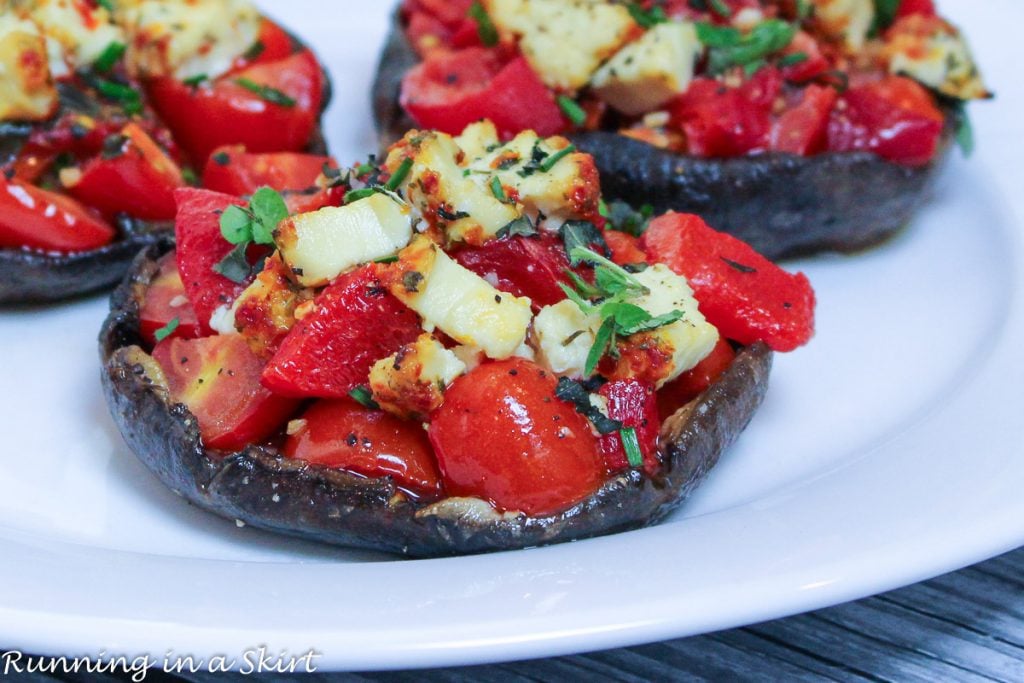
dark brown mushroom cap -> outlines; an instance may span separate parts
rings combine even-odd
[[[600,172],[604,197],[636,205],[651,204],[657,214],[671,210],[698,214],[713,227],[739,237],[771,260],[828,251],[853,252],[878,244],[904,227],[924,201],[949,151],[957,118],[952,108],[944,107],[948,122],[937,158],[925,167],[913,168],[890,162],[870,153],[826,153],[809,157],[775,153],[720,159],[703,159],[666,150],[609,131],[575,133],[569,136],[580,149],[593,155]],[[420,61],[401,28],[396,12],[390,34],[382,52],[373,92],[373,106],[381,148],[385,148],[416,126],[399,104],[402,77]]]
[[[0,305],[52,303],[69,299],[109,288],[122,280],[133,259],[143,247],[153,244],[164,236],[173,235],[173,222],[144,222],[126,218],[118,226],[119,234],[115,241],[96,250],[66,254],[27,249],[0,248]],[[20,124],[6,126],[0,125],[0,155],[14,154],[29,129]],[[327,147],[321,125],[319,121],[314,134],[305,151],[312,154],[327,154]],[[327,70],[322,70],[324,80],[320,119],[332,98],[332,84]],[[300,45],[305,44],[292,34],[288,34]]]
[[[372,549],[416,557],[441,556],[528,547],[624,531],[658,522],[674,509],[699,483],[752,418],[767,389],[773,354],[761,343],[744,349],[718,382],[667,421],[662,432],[664,465],[659,476],[649,477],[636,470],[611,477],[594,495],[560,514],[535,519],[524,515],[496,515],[490,507],[470,500],[450,498],[430,505],[402,497],[389,478],[369,479],[283,457],[273,447],[255,446],[230,454],[208,452],[203,446],[194,417],[183,405],[170,405],[165,390],[151,381],[131,351],[139,343],[139,299],[158,270],[157,258],[172,247],[167,242],[149,247],[138,256],[124,282],[112,296],[110,314],[99,336],[103,384],[110,411],[130,449],[168,486],[198,506],[226,518],[271,531],[342,546]]]

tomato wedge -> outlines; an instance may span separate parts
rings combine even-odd
[[[454,135],[460,134],[467,125],[485,118],[492,119],[502,137],[510,137],[523,130],[532,129],[542,137],[557,134],[568,127],[552,91],[547,88],[522,56],[504,65],[495,51],[482,48],[467,48],[454,52],[439,52],[412,69],[404,78],[401,93],[401,104],[421,127],[439,130]]]
[[[661,467],[657,448],[660,425],[655,388],[652,384],[634,380],[618,380],[604,384],[597,393],[606,399],[608,417],[622,423],[624,427],[634,428],[646,473],[653,475]],[[626,469],[630,464],[622,440],[621,433],[611,433],[600,436],[599,443],[605,463],[612,472]]]
[[[396,485],[418,497],[438,497],[441,492],[441,483],[433,453],[425,431],[419,423],[402,420],[382,411],[365,408],[349,400],[322,400],[314,403],[301,417],[295,432],[289,435],[283,449],[284,455],[318,465],[350,471],[372,478],[390,476]]]
[[[244,289],[247,283],[237,283],[214,271],[214,267],[224,259],[235,247],[223,238],[220,228],[220,214],[230,205],[244,205],[243,201],[233,196],[199,189],[185,188],[176,191],[175,196],[178,208],[175,229],[177,248],[176,256],[178,268],[185,290],[193,307],[203,334],[211,334],[210,320],[218,308],[230,305]],[[250,252],[250,262],[254,263],[266,250],[257,255],[254,247]]]
[[[698,216],[671,212],[653,220],[641,240],[651,262],[664,264],[687,279],[695,294],[700,310],[725,338],[747,345],[761,340],[776,351],[791,351],[808,342],[813,335],[815,300],[814,291],[805,275],[787,273],[753,250],[750,246],[730,235],[713,230]]]
[[[72,198],[44,190],[16,179],[8,179],[0,173],[0,248],[28,248],[65,253],[85,251],[97,249],[111,242],[116,234],[114,229]]]
[[[278,431],[298,407],[298,402],[274,395],[260,385],[259,379],[263,364],[250,350],[241,335],[216,335],[199,339],[186,340],[174,338],[163,341],[155,347],[152,355],[164,371],[172,401],[185,404],[197,419],[204,444],[209,448],[232,451],[260,442]]]
[[[838,97],[837,91],[831,87],[810,84],[804,89],[801,101],[794,107],[787,110],[774,122],[770,135],[770,148],[775,151],[786,152],[799,155],[811,155],[824,151],[828,144],[828,126],[832,110]]]
[[[157,344],[156,335],[159,330],[167,330],[167,337],[192,338],[200,336],[200,327],[194,310],[189,302],[177,268],[176,253],[170,252],[159,259],[159,272],[146,289],[139,315],[140,319],[140,333],[149,345]]]
[[[544,516],[565,510],[595,492],[603,482],[607,473],[589,423],[569,404],[555,398],[556,378],[533,363],[521,358],[481,365],[456,380],[446,391],[444,404],[433,414],[428,433],[437,457],[446,491],[451,495],[483,498],[504,511],[522,511],[531,516]]]
[[[121,213],[144,220],[169,220],[174,218],[176,211],[174,190],[186,184],[177,165],[140,126],[132,122],[121,130],[120,137],[113,139],[117,146],[92,159],[84,166],[78,179],[67,187],[68,192],[77,199],[111,217]]]
[[[323,96],[323,73],[314,55],[307,50],[277,61],[258,64],[193,88],[172,78],[153,79],[146,87],[156,109],[195,164],[202,165],[217,147],[232,144],[242,144],[251,152],[300,151],[309,144],[314,134]]]
[[[210,190],[239,196],[250,195],[264,185],[279,191],[305,190],[314,186],[324,167],[338,168],[332,157],[291,152],[263,153],[249,153],[242,145],[223,146],[214,151],[206,163],[202,179],[203,186]]]
[[[339,278],[317,296],[313,312],[298,321],[285,338],[261,377],[264,385],[278,394],[300,398],[346,398],[354,388],[367,383],[370,369],[375,362],[396,352],[401,346],[413,342],[422,332],[418,315],[403,305],[382,287],[376,277],[372,266],[365,266]]]

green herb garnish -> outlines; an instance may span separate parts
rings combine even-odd
[[[603,254],[607,255],[611,253],[600,230],[594,224],[587,221],[568,221],[560,228],[560,234],[565,247],[566,253],[570,255],[578,248],[590,249],[596,247],[600,249]],[[579,261],[572,261],[571,265],[576,266]]]
[[[401,184],[407,177],[413,165],[413,158],[405,158],[385,185],[385,188],[390,191],[396,191]]]
[[[649,29],[668,20],[664,10],[661,6],[654,6],[650,10],[646,10],[639,4],[635,2],[628,2],[625,6],[636,23],[645,29]]]
[[[880,32],[888,28],[895,20],[901,0],[874,0],[875,14],[875,18],[872,30],[872,35],[876,35]]]
[[[619,433],[621,442],[630,466],[636,468],[643,465],[643,457],[635,427],[623,427]]]
[[[220,261],[211,268],[217,273],[238,284],[244,284],[252,274],[253,270],[248,261],[247,256],[247,250],[250,243],[240,243]]]
[[[358,403],[364,406],[364,407],[376,410],[381,407],[372,399],[372,393],[369,388],[364,385],[361,385],[356,387],[349,392],[349,396]]]
[[[622,423],[607,417],[590,401],[590,393],[582,383],[562,376],[558,382],[556,389],[556,397],[573,405],[577,412],[588,418],[600,434],[611,434],[622,429]]]
[[[200,74],[187,78],[182,81],[183,84],[193,89],[193,90],[199,87],[201,84],[209,79],[207,74]]]
[[[350,191],[345,194],[343,201],[344,204],[349,204],[372,196],[380,191],[375,187],[364,188]]]
[[[587,119],[587,112],[572,98],[566,95],[562,95],[557,98],[557,102],[563,113],[576,127],[583,126]]]
[[[795,52],[781,57],[777,62],[778,66],[783,68],[796,65],[805,62],[809,59],[808,55],[804,52]]]
[[[100,79],[96,79],[93,84],[97,91],[104,97],[110,100],[117,101],[125,112],[130,115],[138,113],[142,111],[142,102],[140,93],[130,86],[113,81]]]
[[[243,283],[251,276],[253,269],[247,260],[247,251],[250,244],[274,245],[274,232],[281,221],[288,217],[289,213],[286,205],[280,194],[268,187],[261,187],[253,193],[247,206],[230,205],[220,215],[220,228],[223,239],[236,247],[224,259],[213,267],[214,271],[237,283]]]
[[[97,0],[97,5],[107,10],[108,12],[113,13],[115,10],[115,5],[113,0]]]
[[[605,205],[605,213],[601,214],[608,220],[612,229],[638,237],[642,235],[647,228],[654,213],[654,207],[648,203],[643,205],[636,211],[628,203],[618,200],[613,200],[610,205]]]
[[[495,198],[504,203],[508,203],[508,198],[504,190],[504,188],[500,180],[496,175],[490,179],[489,187]]]
[[[528,237],[537,235],[538,231],[528,216],[524,215],[512,221],[498,230],[495,236],[499,239],[519,236]]]
[[[476,23],[479,37],[484,46],[489,47],[493,47],[499,43],[500,37],[498,32],[493,22],[481,2],[477,0],[469,7],[468,14]]]
[[[280,90],[270,86],[259,84],[245,77],[235,79],[235,83],[247,90],[256,94],[262,99],[271,103],[286,107],[294,107],[297,101]]]
[[[180,319],[176,316],[164,326],[154,332],[154,337],[157,342],[161,342],[173,334],[180,326]]]
[[[796,26],[778,19],[768,19],[755,26],[750,32],[745,34],[732,27],[723,27],[704,22],[698,22],[696,26],[698,37],[703,44],[708,47],[708,71],[713,74],[719,74],[733,67],[750,67],[756,71],[766,57],[787,47],[791,42],[796,33]]]
[[[546,173],[552,170],[557,163],[567,156],[576,151],[575,145],[571,144],[549,156],[540,164],[539,169],[542,172]]]
[[[94,66],[97,71],[105,73],[111,70],[117,62],[124,54],[126,50],[126,44],[115,41],[108,44],[107,46],[94,63]]]

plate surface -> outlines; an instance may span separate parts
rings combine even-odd
[[[778,360],[768,400],[740,441],[685,508],[657,528],[550,548],[476,557],[412,562],[315,546],[242,528],[191,508],[160,485],[125,448],[106,411],[99,387],[95,337],[108,305],[101,297],[57,308],[0,312],[0,402],[7,445],[0,453],[0,645],[29,652],[224,655],[235,658],[262,644],[274,653],[317,651],[319,669],[430,666],[525,658],[613,647],[732,627],[833,604],[914,582],[985,559],[1024,543],[1024,399],[1024,301],[1021,286],[1024,146],[1017,126],[1024,109],[1015,46],[1024,8],[1008,0],[985,3],[945,0],[942,10],[963,22],[999,100],[973,108],[979,152],[949,165],[934,202],[905,233],[877,250],[854,257],[832,257],[791,264],[806,271],[819,291],[819,332],[812,346]],[[325,125],[340,161],[353,162],[374,149],[367,93],[387,21],[387,3],[266,2],[272,13],[316,46],[335,79],[335,100]]]

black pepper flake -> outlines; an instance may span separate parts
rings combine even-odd
[[[219,152],[213,155],[212,155],[211,159],[217,164],[221,166],[225,166],[229,165],[230,161],[230,156],[225,152]]]
[[[494,299],[496,303],[501,304],[502,302],[502,297],[499,295],[495,295]]]
[[[425,279],[422,273],[415,271],[409,271],[403,275],[402,282],[407,293],[419,293],[419,286]]]
[[[751,274],[757,272],[756,268],[750,267],[727,258],[723,256],[721,260],[735,270],[745,274]]]
[[[372,286],[367,288],[366,293],[368,297],[372,297],[377,298],[385,296],[387,292],[383,287],[379,286]]]
[[[356,446],[358,442],[358,438],[355,433],[351,433],[346,437],[346,442],[348,446],[352,447]]]
[[[792,308],[792,304],[789,302],[784,302],[783,304],[783,308],[788,310]]]
[[[518,374],[518,370],[514,369],[510,369],[512,370],[509,370],[509,375],[513,376],[517,376]]]
[[[299,277],[303,276],[304,272],[302,268],[293,267],[292,270],[293,274]]]

